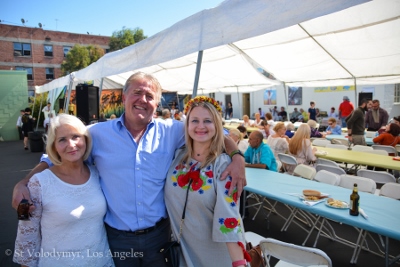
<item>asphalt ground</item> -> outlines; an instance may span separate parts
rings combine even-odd
[[[15,184],[23,178],[39,161],[42,153],[28,150],[24,150],[22,141],[10,141],[6,142],[0,142],[0,205],[1,209],[0,224],[0,267],[19,266],[12,262],[12,257],[18,220],[16,212],[11,206],[12,191]],[[270,215],[269,220],[266,219],[266,212],[260,212],[253,222],[252,218],[255,210],[250,208],[250,216],[244,219],[244,223],[246,230],[255,232],[265,237],[270,237],[296,244],[301,244],[308,234],[293,223],[286,232],[281,232],[280,230],[284,222],[282,218],[274,214]],[[317,248],[324,250],[332,260],[334,266],[340,267],[361,266],[375,267],[384,266],[384,258],[362,250],[356,265],[349,264],[354,249],[347,246],[320,236]],[[358,233],[353,227],[332,222],[332,224],[338,236],[344,237],[355,242],[358,235]],[[390,239],[390,254],[395,255],[400,254],[400,241]],[[282,204],[278,204],[277,208],[280,213],[287,214],[289,210]],[[316,235],[315,231],[306,245],[311,246]],[[368,242],[372,248],[375,246],[372,242]],[[376,239],[377,235],[371,234]],[[400,264],[394,264],[394,266],[399,266]]]

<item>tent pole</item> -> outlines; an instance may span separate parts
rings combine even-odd
[[[354,80],[355,94],[355,101],[354,102],[356,103],[356,107],[358,107],[359,103],[358,104],[357,90],[357,86],[356,79],[354,76]]]
[[[288,100],[287,91],[288,89],[284,81],[283,83],[285,98],[285,106],[287,114],[286,119],[288,121],[289,121],[289,117],[288,104]]]
[[[197,94],[199,79],[201,67],[203,54],[203,52],[202,50],[198,52],[198,56],[197,60],[196,69],[194,85],[192,94],[192,98],[194,98]]]
[[[238,102],[239,106],[243,106],[241,105],[240,104],[240,99],[239,95],[238,86],[236,87],[237,89]],[[242,111],[243,110],[239,109],[239,119],[242,118],[243,114],[242,116]],[[232,115],[233,117],[233,114]]]
[[[64,106],[63,111],[65,114],[65,109],[69,106],[70,98],[72,88],[73,80],[70,74],[70,80],[67,90],[68,92],[67,97],[67,101],[64,102]]]
[[[40,109],[39,107],[37,122],[36,129],[35,131],[39,130],[38,129],[39,122],[42,108],[42,102],[43,94],[42,92],[40,99]],[[33,105],[32,114],[33,115],[35,105]],[[35,98],[36,100],[36,91],[35,93]],[[35,100],[34,101],[35,104]]]

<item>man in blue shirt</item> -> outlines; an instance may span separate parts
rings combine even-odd
[[[259,131],[253,131],[249,137],[249,146],[246,151],[244,155],[245,157],[246,167],[266,169],[277,172],[277,163],[273,153],[271,149],[268,145],[263,142],[263,134]]]
[[[107,203],[107,211],[105,219],[108,240],[113,258],[116,266],[165,266],[164,258],[158,250],[170,239],[170,232],[169,223],[164,201],[164,186],[166,175],[172,161],[175,150],[184,144],[184,126],[182,122],[174,120],[153,120],[153,115],[161,98],[161,85],[153,76],[140,72],[134,74],[127,80],[123,90],[123,97],[125,112],[119,119],[93,125],[89,128],[93,141],[93,148],[87,163],[96,165],[100,175],[100,181]],[[231,175],[241,193],[245,177],[243,158],[233,151],[238,148],[231,139],[225,138],[226,152],[232,155],[232,163],[222,176]],[[28,198],[29,194],[26,188],[26,184],[32,175],[48,167],[51,163],[44,159],[26,178],[15,186],[13,196],[13,207],[16,208],[23,197]]]

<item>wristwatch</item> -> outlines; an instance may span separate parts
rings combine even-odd
[[[230,157],[233,158],[234,155],[238,154],[242,156],[243,157],[244,157],[243,153],[239,150],[235,150],[230,153]]]

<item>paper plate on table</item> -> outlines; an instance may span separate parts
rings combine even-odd
[[[340,200],[335,200],[327,199],[329,200],[325,201],[325,205],[331,208],[340,209],[347,209],[349,208],[349,204],[347,202]],[[328,202],[329,201],[331,202]]]
[[[318,150],[315,152],[315,155],[318,155],[323,156],[328,154],[326,151]]]

